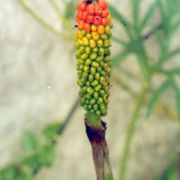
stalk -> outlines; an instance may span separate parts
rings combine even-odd
[[[122,159],[120,164],[119,179],[120,180],[125,180],[125,177],[127,169],[128,159],[130,152],[130,146],[132,142],[134,135],[140,112],[146,99],[146,95],[148,91],[148,87],[146,85],[142,90],[138,97],[134,112],[133,113],[131,118],[130,123],[128,127],[127,133],[125,141],[122,155]]]
[[[97,127],[88,122],[90,121],[86,119],[85,118],[86,133],[88,138],[91,145],[93,157],[95,167],[96,175],[97,180],[113,180],[113,175],[111,166],[109,158],[109,152],[107,143],[105,138],[106,130],[106,123],[102,121],[101,122],[102,126],[101,127]]]

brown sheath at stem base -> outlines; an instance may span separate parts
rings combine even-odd
[[[97,180],[113,180],[112,170],[111,167],[109,159],[109,153],[107,144],[105,138],[106,127],[106,123],[102,121],[102,127],[100,128],[95,127],[86,120],[85,121],[86,131],[90,144],[91,144],[93,156],[95,168],[96,172]]]

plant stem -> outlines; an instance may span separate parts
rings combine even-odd
[[[68,40],[71,40],[68,35],[67,35],[64,33],[60,32],[53,26],[47,22],[34,11],[24,0],[17,0],[17,2],[21,5],[23,9],[27,11],[32,17],[32,19],[33,17],[35,21],[50,32],[58,36],[58,37],[62,37]]]
[[[54,10],[54,11],[57,15],[59,19],[59,20],[63,22],[63,23],[65,27],[68,22],[63,15],[60,10],[56,1],[54,0],[49,0],[50,5],[51,5]]]
[[[126,173],[127,169],[128,159],[130,152],[130,148],[131,142],[132,142],[136,127],[138,120],[139,114],[144,103],[146,98],[146,95],[148,91],[148,87],[146,86],[144,86],[144,87],[139,95],[138,99],[137,100],[136,106],[131,118],[129,126],[127,131],[127,135],[125,141],[123,151],[122,158],[120,166],[119,180],[124,180],[125,178]]]
[[[113,177],[112,170],[109,158],[109,152],[107,143],[105,137],[106,129],[106,125],[102,120],[101,123],[101,127],[96,127],[94,123],[92,125],[91,121],[87,120],[87,118],[86,116],[85,123],[87,136],[91,145],[94,162],[96,173],[97,180],[113,180]]]

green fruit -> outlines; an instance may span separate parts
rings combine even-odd
[[[103,43],[104,45],[103,40],[99,39],[97,42],[97,46],[99,47],[103,47]]]
[[[100,97],[98,100],[98,103],[101,104],[103,103],[103,98]]]
[[[94,53],[97,53],[99,49],[97,48],[99,47],[96,47],[92,49],[93,54]]]
[[[95,62],[92,62],[92,67],[97,68],[99,67],[99,63]]]
[[[97,58],[97,54],[93,53],[90,55],[90,59],[93,60],[95,60]]]
[[[90,69],[90,73],[93,75],[97,74],[96,73],[96,68],[92,67]]]
[[[100,83],[96,80],[94,81],[90,84],[94,87],[98,85]]]
[[[87,59],[88,55],[86,54],[82,54],[81,57],[82,61],[83,60]]]
[[[79,92],[80,98],[80,103],[83,108],[88,112],[94,113],[98,117],[107,115],[107,110],[109,101],[110,89],[111,62],[111,57],[110,59],[111,52],[110,48],[111,44],[110,37],[112,33],[111,30],[112,25],[110,25],[105,27],[101,25],[101,29],[102,29],[101,33],[99,28],[93,25],[91,27],[92,32],[87,33],[83,30],[78,30],[77,37],[75,43],[76,49],[76,53],[75,55],[77,59],[77,74],[78,78],[77,83],[80,88]],[[98,29],[98,32],[95,31]],[[96,34],[99,32],[100,34]]]
[[[103,48],[99,48],[98,54],[99,56],[103,56],[105,53],[105,49]]]
[[[94,80],[94,76],[90,74],[88,78],[89,81],[93,81]]]
[[[94,94],[94,98],[97,99],[99,98],[99,95],[96,91]]]

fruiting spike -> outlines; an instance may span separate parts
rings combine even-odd
[[[111,45],[110,38],[112,34],[111,29],[112,28],[111,19],[106,0],[84,0],[78,4],[77,9],[76,21],[77,21],[76,45],[77,70],[78,78],[77,82],[80,87],[80,91],[79,92],[81,105],[88,113],[97,115],[98,117],[107,115],[108,104],[109,100],[110,90],[110,84],[111,64],[110,53],[111,55],[110,47]]]

